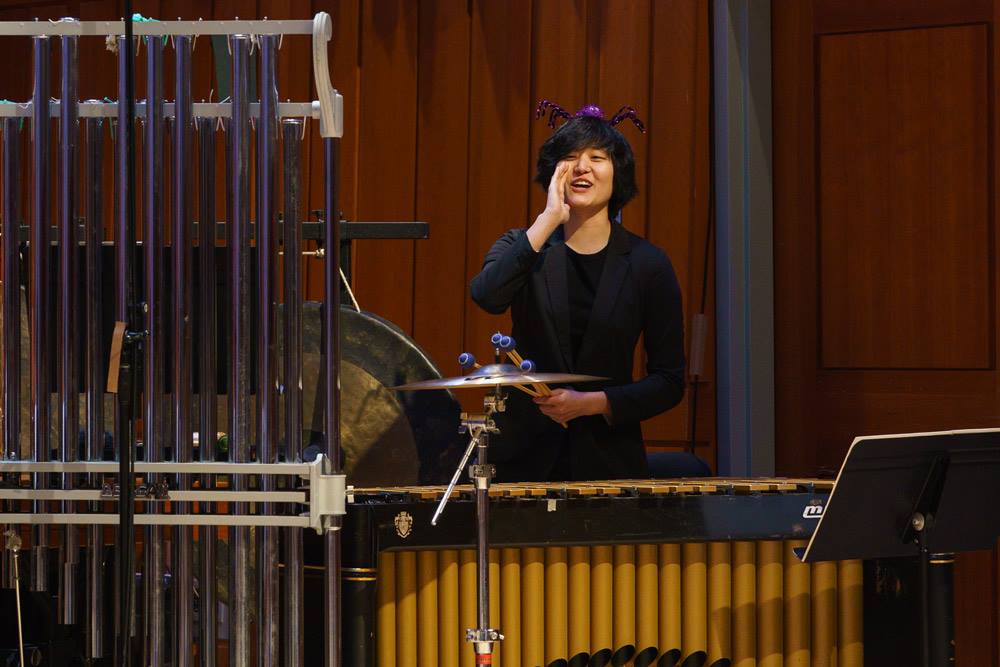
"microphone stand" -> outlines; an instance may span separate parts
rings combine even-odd
[[[108,390],[116,395],[116,411],[119,461],[118,484],[120,489],[117,576],[119,589],[118,634],[115,649],[115,664],[129,667],[131,663],[130,636],[135,571],[134,520],[134,470],[133,466],[137,396],[136,373],[137,349],[147,334],[142,328],[142,310],[137,303],[134,272],[136,245],[135,220],[135,156],[134,123],[135,117],[133,12],[131,0],[124,0],[125,98],[122,102],[126,105],[124,134],[125,138],[125,238],[115,239],[122,245],[123,273],[118,279],[124,280],[127,297],[125,302],[127,322],[116,322],[109,369]],[[115,357],[120,359],[116,372]]]

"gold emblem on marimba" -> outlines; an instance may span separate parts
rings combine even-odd
[[[406,539],[412,532],[413,520],[412,515],[405,511],[404,511],[397,514],[394,520],[396,531],[400,538]]]

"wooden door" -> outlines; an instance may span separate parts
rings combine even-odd
[[[996,160],[996,10],[991,0],[899,2],[892,0],[778,0],[773,4],[774,177],[776,460],[779,475],[835,472],[855,435],[1000,425],[997,360]],[[997,665],[997,553],[963,556],[957,570],[958,658],[961,665]]]

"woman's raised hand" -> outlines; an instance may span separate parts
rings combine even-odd
[[[570,207],[566,200],[566,191],[573,164],[569,161],[562,161],[556,167],[549,183],[547,194],[546,207],[527,230],[527,237],[533,249],[538,252],[552,233],[561,225],[567,222],[570,217]]]
[[[566,190],[571,171],[572,163],[568,161],[560,161],[557,166],[550,180],[547,192],[546,206],[543,215],[551,216],[554,223],[562,224],[569,220],[570,212],[570,207],[566,201]]]

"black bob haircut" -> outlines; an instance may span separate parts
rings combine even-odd
[[[541,147],[539,153],[535,181],[546,191],[557,164],[569,154],[588,148],[596,148],[606,151],[611,159],[614,171],[612,193],[609,203],[609,218],[614,220],[625,205],[639,193],[635,180],[635,161],[631,147],[621,132],[603,120],[595,117],[584,116],[570,119],[557,129]]]

